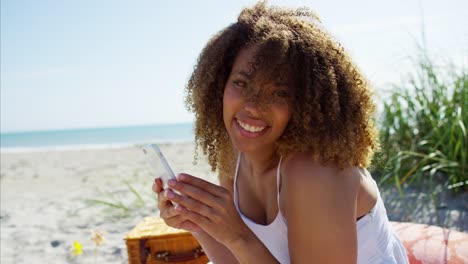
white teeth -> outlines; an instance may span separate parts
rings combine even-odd
[[[244,129],[247,131],[252,132],[259,132],[261,131],[266,128],[264,127],[260,127],[252,126],[248,124],[242,122],[238,120],[237,119],[238,124]]]

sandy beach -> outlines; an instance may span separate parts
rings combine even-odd
[[[139,148],[139,146],[118,148],[19,152],[1,152],[1,189],[0,220],[1,228],[0,259],[1,263],[127,263],[127,252],[124,237],[144,216],[158,216],[155,199],[151,189],[153,177]],[[454,197],[440,192],[437,204],[432,203],[430,195],[423,192],[408,192],[404,198],[399,197],[398,191],[391,187],[380,189],[391,221],[409,221],[419,223],[441,225],[459,231],[468,232],[467,194]],[[175,171],[189,173],[216,183],[216,175],[212,173],[204,160],[200,158],[197,165],[193,165],[194,145],[190,143],[162,144],[162,150]],[[103,232],[106,242],[97,248],[91,238],[91,230]],[[82,245],[83,255],[73,256],[73,241],[77,241]]]

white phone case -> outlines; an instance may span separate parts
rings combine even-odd
[[[151,145],[146,145],[141,148],[146,157],[148,163],[154,171],[156,178],[161,178],[163,183],[163,188],[168,188],[167,183],[169,179],[177,179],[174,173],[165,158],[158,146],[155,144],[149,144]]]

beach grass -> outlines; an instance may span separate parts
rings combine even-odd
[[[379,176],[379,184],[394,184],[404,196],[403,185],[415,187],[428,187],[431,195],[435,198],[435,190],[437,186],[442,186],[444,191],[462,192],[467,190],[468,184],[467,168],[468,164],[468,141],[467,137],[468,113],[468,73],[465,67],[456,67],[449,63],[443,66],[438,65],[430,58],[424,49],[415,61],[414,72],[409,74],[409,78],[401,83],[393,86],[388,99],[383,102],[383,110],[379,117],[378,123],[380,134],[381,151],[374,158],[375,170]]]
[[[123,217],[127,217],[132,216],[132,214],[139,211],[143,211],[143,207],[150,204],[147,202],[151,201],[155,205],[156,197],[153,192],[149,193],[149,191],[143,191],[143,186],[135,186],[138,185],[142,185],[138,177],[137,178],[138,171],[135,171],[132,179],[133,185],[129,180],[121,179],[121,181],[125,187],[117,191],[109,192],[101,192],[100,198],[85,199],[84,202],[90,206],[103,206],[108,209],[108,211],[119,216]],[[151,196],[149,198],[146,196]]]

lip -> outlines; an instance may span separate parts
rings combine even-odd
[[[250,118],[241,116],[236,116],[233,118],[237,121],[238,120],[242,122],[243,123],[247,124],[251,126],[260,127],[268,127],[268,126],[267,122],[263,121],[264,120],[254,119]]]
[[[252,126],[266,126],[262,131],[256,132],[251,132],[246,130],[240,126],[237,120],[239,120],[236,118],[234,118],[233,121],[234,125],[242,136],[249,138],[256,138],[261,136],[265,134],[270,128],[270,127],[263,122],[257,122],[245,121],[241,119],[239,119],[242,122],[248,124]]]

